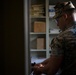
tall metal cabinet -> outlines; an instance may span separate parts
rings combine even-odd
[[[34,62],[38,63],[44,60],[49,57],[51,51],[50,46],[49,46],[51,41],[53,37],[57,36],[58,33],[56,32],[60,29],[57,28],[55,20],[52,19],[53,16],[55,12],[54,11],[53,6],[55,5],[51,5],[53,4],[48,0],[49,1],[45,0],[31,0],[30,11],[30,48],[31,60],[32,64]]]
[[[41,62],[50,56],[51,52],[51,49],[49,45],[50,45],[51,41],[53,38],[54,37],[58,35],[59,31],[58,26],[57,28],[56,23],[54,19],[52,19],[53,15],[55,14],[54,9],[53,10],[54,4],[50,1],[52,0],[48,1],[50,0],[31,0],[30,7],[30,49],[31,59],[31,63],[36,62],[37,63]]]

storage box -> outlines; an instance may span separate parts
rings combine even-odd
[[[44,46],[45,41],[44,43],[44,38],[37,38],[37,49],[44,49],[44,48],[45,44]]]
[[[30,8],[34,11],[39,11],[43,9],[44,7],[44,5],[32,5],[32,8]]]
[[[46,26],[45,22],[34,22],[34,32],[46,32]]]
[[[55,14],[55,8],[54,10],[55,5],[49,5],[49,17],[51,17],[52,18]]]
[[[31,16],[37,17],[41,16],[39,17],[44,16],[44,12],[41,12],[37,11],[35,12],[31,12]]]
[[[44,5],[40,4],[41,5],[32,5],[31,10],[31,16],[39,17],[40,16],[44,16],[44,12],[45,14],[44,9]]]

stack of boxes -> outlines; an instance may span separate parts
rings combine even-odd
[[[46,23],[41,21],[35,21],[34,24],[34,31],[35,33],[39,33],[44,32],[45,34],[46,30]],[[40,37],[42,38],[37,38],[37,49],[44,49],[45,45],[44,40],[45,42],[44,38]]]
[[[44,5],[40,4],[41,5],[32,5],[31,8],[31,16],[44,16]]]
[[[31,8],[31,16],[37,17],[41,17],[45,15],[44,9],[44,5],[40,4],[38,5],[32,5]],[[34,32],[37,33],[46,32],[46,23],[42,21],[34,21]],[[36,48],[39,49],[44,49],[45,47],[45,39],[42,37],[38,37],[36,40],[37,43]]]
[[[41,21],[35,21],[34,24],[34,32],[36,33],[40,32],[38,33],[45,32],[46,32],[46,23]],[[45,43],[44,40],[45,42],[44,38],[37,38],[37,49],[44,49],[45,47]]]

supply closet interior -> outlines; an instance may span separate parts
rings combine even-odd
[[[30,3],[30,27],[29,25],[30,29],[30,51],[31,59],[31,63],[35,63],[33,62],[37,63],[41,62],[47,58],[51,55],[51,51],[50,44],[52,39],[60,33],[60,31],[58,27],[57,28],[57,24],[55,20],[56,19],[51,18],[55,15],[55,12],[54,7],[57,2],[70,1],[68,0],[31,0]],[[72,1],[74,4],[75,6],[74,0]]]

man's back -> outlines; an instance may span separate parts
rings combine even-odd
[[[62,36],[63,38],[63,53],[64,57],[61,69],[62,69],[61,75],[76,75],[76,26],[75,25],[71,27],[66,30],[67,31],[62,32],[59,36]]]

